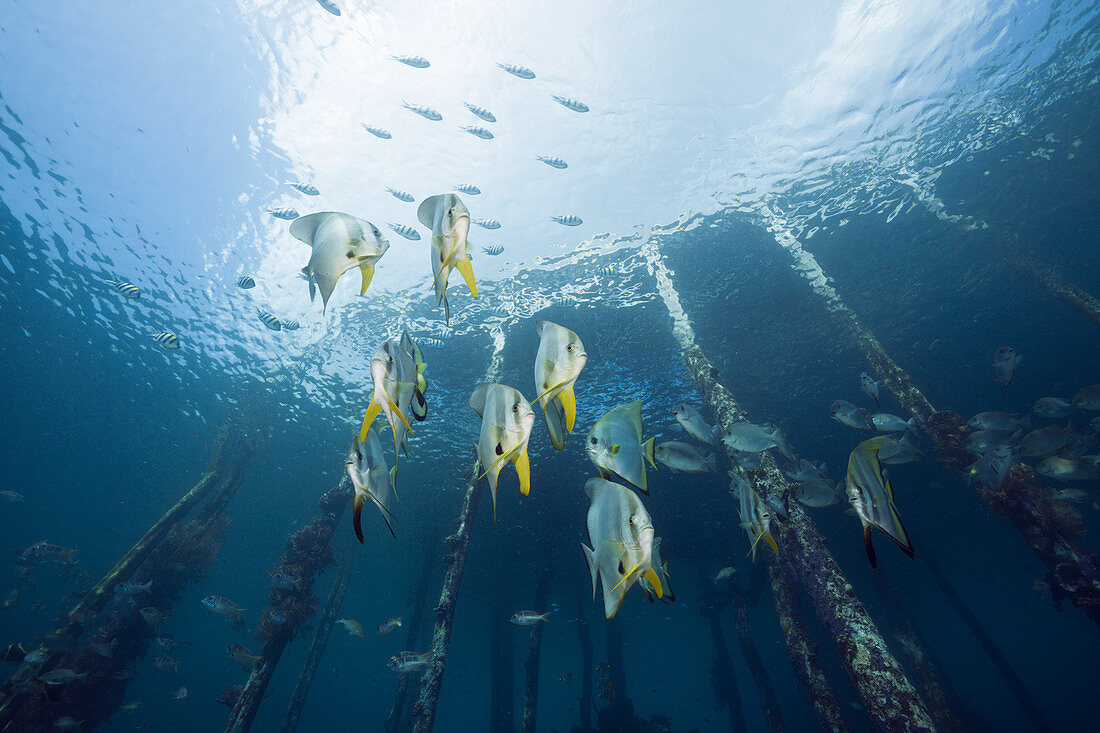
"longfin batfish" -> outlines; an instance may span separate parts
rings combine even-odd
[[[643,576],[659,599],[664,596],[662,581],[652,567],[652,554],[654,539],[654,529],[649,515],[636,494],[622,485],[599,478],[592,478],[585,484],[585,492],[591,502],[587,516],[587,529],[592,548],[581,545],[590,571],[594,599],[596,592],[597,576],[602,580],[605,617],[609,620],[616,615],[630,586]]]
[[[370,222],[339,212],[320,212],[297,218],[290,226],[290,234],[312,247],[312,255],[302,272],[308,281],[311,303],[315,297],[316,288],[320,289],[324,310],[340,276],[352,267],[359,266],[362,276],[360,295],[364,294],[373,276],[376,263],[389,248],[389,242],[383,238],[377,227]]]
[[[358,541],[362,544],[364,540],[361,524],[361,515],[364,502],[369,498],[379,510],[391,534],[396,537],[390,520],[393,516],[389,509],[390,496],[393,492],[394,473],[388,471],[379,439],[375,430],[368,430],[367,441],[362,445],[358,439],[354,440],[346,460],[346,469],[354,489],[353,510],[353,527]]]
[[[379,412],[384,413],[393,431],[396,463],[399,445],[407,452],[408,435],[413,434],[407,415],[410,411],[410,406],[416,386],[416,369],[412,358],[397,342],[386,341],[379,346],[371,359],[371,371],[374,387],[371,401],[367,409],[359,435],[360,443],[366,441],[369,428]]]
[[[616,475],[648,495],[645,464],[646,460],[656,469],[654,458],[654,438],[642,442],[641,401],[635,401],[612,408],[589,431],[585,447],[589,458],[602,474]]]
[[[846,488],[849,499],[862,524],[864,544],[872,568],[877,568],[877,560],[872,542],[871,530],[875,526],[889,536],[909,558],[915,558],[915,551],[903,524],[894,501],[893,490],[889,479],[885,477],[879,463],[878,454],[887,442],[881,438],[873,438],[860,443],[850,454],[846,477]]]
[[[468,404],[483,419],[477,449],[479,462],[484,474],[488,476],[493,501],[494,521],[496,517],[496,492],[498,477],[505,461],[511,461],[515,467],[519,481],[521,495],[528,496],[530,488],[530,469],[527,448],[535,416],[529,404],[519,391],[509,386],[491,383],[487,383],[477,386],[471,396]]]
[[[535,362],[535,387],[539,396],[535,402],[542,406],[544,417],[554,446],[558,451],[564,448],[563,430],[571,433],[575,424],[576,404],[574,385],[588,358],[583,343],[574,331],[549,321],[537,321],[536,330],[541,339]]]
[[[447,282],[451,270],[458,268],[474,298],[478,296],[477,286],[469,257],[467,240],[470,224],[469,211],[456,194],[447,193],[429,197],[420,204],[417,211],[417,219],[425,226],[432,230],[431,254],[434,279],[433,284],[438,304],[443,303],[445,310],[445,318],[448,325],[450,312],[446,294]]]

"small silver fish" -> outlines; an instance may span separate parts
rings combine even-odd
[[[402,626],[402,616],[387,619],[378,625],[376,630],[378,635],[387,635],[397,628]]]
[[[178,674],[181,662],[173,659],[167,655],[160,655],[154,658],[154,668],[160,671],[167,671],[170,669]]]
[[[171,697],[175,700],[181,700],[186,699],[189,693],[187,686],[181,686],[172,693]]]
[[[266,327],[274,331],[279,331],[282,329],[282,325],[279,319],[272,314],[262,310],[258,309],[256,310],[257,316]]]
[[[1074,408],[1082,410],[1095,411],[1100,410],[1100,384],[1083,387],[1077,392],[1072,402]]]
[[[552,220],[560,224],[567,226],[580,226],[584,221],[578,216],[571,214],[567,214],[565,215],[553,216]]]
[[[1100,463],[1097,456],[1083,456],[1079,458],[1064,458],[1052,456],[1041,462],[1036,468],[1036,472],[1049,478],[1061,481],[1075,481],[1100,479]]]
[[[1080,503],[1090,497],[1086,490],[1069,488],[1071,489],[1062,489],[1054,492],[1052,498],[1057,501]]]
[[[883,432],[900,432],[916,426],[915,418],[912,418],[908,421],[898,416],[886,413],[875,413],[871,415],[870,420],[876,431]]]
[[[476,116],[485,121],[491,123],[497,122],[496,117],[488,110],[479,106],[464,102],[464,104],[469,111]]]
[[[429,61],[423,57],[414,55],[391,55],[392,59],[408,66],[419,69],[422,69],[430,67]]]
[[[483,248],[484,253],[491,256],[496,256],[502,254],[505,248],[501,245],[491,245]]]
[[[535,73],[531,70],[525,67],[517,65],[497,63],[498,67],[515,76],[522,79],[530,80],[535,78]]]
[[[1032,408],[1034,412],[1044,417],[1055,419],[1067,417],[1074,413],[1074,406],[1065,400],[1060,398],[1052,397],[1045,397],[1039,399]]]
[[[177,336],[169,332],[159,332],[151,335],[151,338],[166,349],[175,350],[180,348],[180,342]]]
[[[421,237],[420,233],[415,229],[407,225],[395,223],[389,223],[388,225],[394,232],[407,239],[414,241],[419,241]]]
[[[295,209],[287,207],[275,209],[268,211],[269,214],[277,218],[285,220],[293,220],[299,218],[299,214]]]
[[[53,729],[60,731],[79,731],[81,727],[81,723],[73,718],[68,716],[64,716],[55,720],[53,724]]]
[[[880,406],[879,392],[882,382],[877,382],[866,372],[860,373],[860,387],[864,394],[874,400],[876,406]]]
[[[250,276],[245,275],[238,278],[236,282],[237,287],[243,289],[251,289],[255,287],[256,283],[255,279]]]
[[[478,186],[471,184],[460,184],[453,187],[458,191],[470,195],[480,195],[481,191]]]
[[[65,684],[86,679],[88,675],[88,671],[79,674],[70,669],[64,668],[56,668],[39,677],[39,680],[48,684],[55,685]]]
[[[392,134],[388,131],[382,128],[368,125],[364,123],[361,123],[362,127],[370,133],[378,138],[387,140],[392,138]]]
[[[1006,391],[1013,379],[1018,365],[1022,360],[1022,356],[1018,354],[1010,347],[1005,346],[998,349],[994,356],[993,365],[993,379],[994,383],[1001,387],[1002,391]]]
[[[568,168],[568,164],[560,158],[551,156],[540,156],[536,159],[556,169],[564,169]]]
[[[483,127],[475,126],[463,126],[462,129],[472,135],[485,140],[490,140],[494,138],[493,133]]]
[[[286,184],[306,195],[315,196],[319,195],[319,190],[314,186],[308,183],[287,181]]]
[[[430,653],[419,653],[408,651],[404,651],[388,659],[387,667],[393,671],[403,674],[423,669],[427,664]]]
[[[654,455],[657,460],[674,471],[679,471],[687,473],[705,473],[717,471],[717,460],[713,453],[702,454],[699,450],[689,444],[677,441],[668,441],[655,446]]]
[[[139,613],[149,626],[154,626],[165,620],[165,615],[158,609],[156,607],[148,606],[139,610]]]
[[[851,403],[844,400],[836,400],[831,404],[830,409],[832,417],[842,424],[858,430],[872,430],[872,426],[866,415],[865,411]]]
[[[827,507],[839,503],[841,496],[832,482],[819,478],[812,478],[800,482],[793,490],[795,498],[804,505],[813,508]]]
[[[556,95],[552,95],[554,100],[566,108],[579,113],[586,113],[590,111],[590,108],[585,104],[577,100],[563,97]]]
[[[142,593],[151,594],[151,590],[152,580],[142,584],[132,580],[121,583],[115,586],[114,590],[117,595],[136,595]]]
[[[509,621],[515,625],[526,626],[533,626],[548,621],[550,612],[540,613],[533,611],[525,610],[514,613]]]
[[[482,218],[480,219],[472,219],[472,223],[476,224],[486,229],[493,230],[502,228],[500,222],[492,218]]]
[[[1075,442],[1076,436],[1070,431],[1057,425],[1049,425],[1043,428],[1030,432],[1021,439],[1017,448],[1020,455],[1027,457],[1039,458],[1048,456]]]
[[[344,627],[350,634],[359,638],[365,638],[365,633],[361,623],[353,619],[338,619],[336,622]]]
[[[107,280],[106,282],[112,286],[118,293],[129,299],[138,299],[140,296],[140,289],[136,286],[128,282],[120,280]]]
[[[399,200],[407,203],[415,201],[415,197],[411,194],[403,190],[396,190],[386,186],[386,190],[393,196]]]
[[[1014,414],[1005,412],[985,411],[977,414],[968,420],[967,426],[974,430],[979,430],[1005,432],[1011,433],[1025,426]]]
[[[421,105],[414,105],[404,101],[402,103],[403,107],[431,121],[440,121],[443,119],[441,114],[435,110],[429,107]]]
[[[714,428],[707,424],[695,408],[682,402],[674,408],[673,413],[678,424],[692,437],[705,444],[715,447],[719,444]]]

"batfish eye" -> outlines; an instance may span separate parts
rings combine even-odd
[[[592,445],[596,445],[598,443],[598,439],[596,437],[592,437],[591,439],[591,443]]]
[[[570,354],[571,353],[574,351],[574,347],[572,344],[568,344],[570,345],[567,345],[567,350]]]
[[[354,251],[350,250],[349,249],[346,253],[346,257],[350,259],[355,257],[355,255]]]
[[[519,411],[519,404],[518,402],[513,404],[512,410],[514,413]]]

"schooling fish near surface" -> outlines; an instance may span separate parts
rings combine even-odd
[[[372,279],[376,263],[386,252],[390,245],[375,225],[370,222],[339,212],[319,212],[298,218],[290,226],[291,235],[310,246],[312,250],[311,257],[302,272],[309,282],[310,301],[314,300],[317,287],[321,292],[324,310],[340,276],[349,269],[359,266],[362,276],[360,295],[364,294]]]
[[[530,489],[530,468],[527,448],[535,417],[530,405],[518,390],[501,384],[485,383],[478,386],[471,395],[469,405],[482,419],[477,451],[483,476],[488,476],[492,496],[495,522],[497,482],[504,463],[511,460],[518,476],[521,495],[528,496]]]
[[[446,295],[449,274],[454,269],[458,269],[475,299],[478,294],[477,286],[469,255],[468,235],[470,226],[470,213],[458,196],[452,193],[430,196],[420,204],[417,211],[417,219],[426,227],[432,229],[431,254],[432,268],[434,276],[433,285],[438,305],[442,303],[445,309],[445,321],[449,324],[450,310]]]
[[[847,495],[862,524],[865,549],[872,567],[877,569],[877,560],[872,541],[871,529],[876,527],[889,536],[908,557],[915,558],[915,552],[895,505],[893,490],[889,480],[883,473],[878,457],[882,444],[880,437],[861,442],[850,454],[846,478]]]
[[[534,365],[535,386],[538,396],[534,403],[541,406],[554,449],[564,450],[564,432],[571,433],[575,425],[576,401],[574,386],[587,361],[587,354],[579,337],[574,331],[549,321],[538,321],[535,325],[540,342]]]

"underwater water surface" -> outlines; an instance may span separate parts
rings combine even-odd
[[[0,730],[227,730],[237,686],[264,679],[251,730],[282,730],[300,676],[313,676],[296,729],[410,730],[431,709],[436,730],[819,730],[825,704],[852,730],[1078,730],[1093,727],[1100,634],[1100,386],[1100,178],[1098,9],[1090,2],[828,2],[426,3],[290,0],[150,5],[0,1],[0,405],[6,428],[0,459],[0,649]],[[362,543],[355,538],[349,452],[387,369],[375,352],[408,331],[426,367],[387,389],[415,434],[396,455],[389,411],[374,420],[385,466],[372,477],[395,495],[380,510],[360,486]],[[575,384],[575,427],[555,450],[535,385],[543,321],[570,328],[586,356]],[[515,388],[532,407],[527,496],[500,418],[485,417],[493,440],[477,455],[484,424],[470,397],[486,380]],[[775,600],[786,589],[830,697],[803,684]],[[442,593],[457,593],[449,644],[434,646],[441,691],[418,702]],[[642,436],[617,432],[604,459],[590,447],[613,408],[639,401]],[[821,616],[855,598],[871,623],[853,642]],[[645,462],[648,439],[711,455],[700,474],[671,466],[667,447]],[[605,474],[644,515],[591,502],[585,484]],[[825,577],[805,533],[818,533],[841,578],[828,597],[815,596],[813,579]],[[851,403],[856,423],[882,412],[912,425],[858,430],[833,417],[835,402]],[[826,468],[827,488],[790,479],[801,459]],[[344,212],[363,229],[305,227],[319,212]],[[178,515],[165,514],[204,479],[217,489]],[[673,410],[684,403],[700,412],[704,434],[685,432]],[[522,729],[530,669],[537,669],[537,719]],[[751,430],[773,442],[736,454],[734,433]],[[898,663],[884,673],[866,658],[878,639]],[[914,461],[889,464],[878,455],[909,440]],[[468,548],[451,533],[471,496]],[[910,689],[922,711],[882,713]],[[612,518],[613,538],[595,533],[589,511]],[[1005,481],[981,468],[999,456],[1013,467]],[[606,558],[597,584],[581,544]],[[737,415],[707,386],[714,377],[730,391]],[[530,626],[510,622],[522,610],[547,615]],[[448,572],[456,549],[466,561],[458,583]],[[875,668],[887,702],[859,674]],[[877,401],[861,388],[861,373],[880,383]],[[635,481],[628,455],[641,464],[648,494]],[[487,476],[502,464],[494,507]],[[1022,359],[995,369],[1003,346]],[[346,581],[346,594],[329,610],[330,590]],[[402,651],[415,669],[391,670]],[[1043,413],[1040,398],[1067,401]]]

